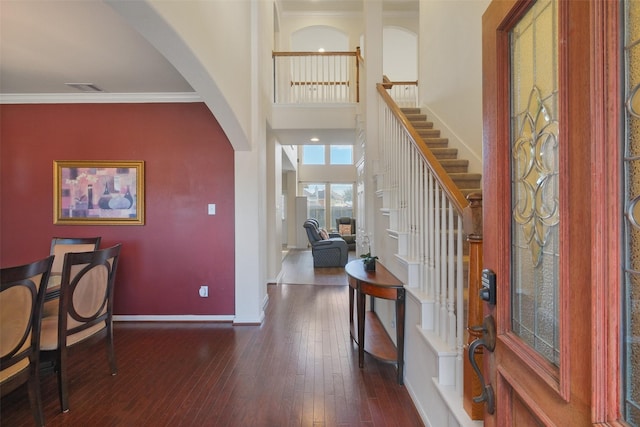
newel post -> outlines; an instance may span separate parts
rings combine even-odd
[[[470,326],[483,325],[483,311],[482,302],[479,296],[479,291],[481,287],[481,277],[483,258],[483,238],[482,231],[483,227],[482,214],[482,193],[473,193],[468,195],[467,199],[470,203],[463,213],[463,227],[469,246],[468,295],[468,318],[467,329],[469,333],[467,342],[465,346],[463,370],[463,407],[472,420],[483,420],[484,412],[483,403],[474,403],[472,397],[482,395],[482,387],[469,362],[467,353],[470,342],[481,337],[482,333],[471,330]],[[482,346],[477,349],[475,357],[479,366],[482,366]]]

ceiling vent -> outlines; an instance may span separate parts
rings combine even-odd
[[[66,83],[64,84],[68,86],[83,92],[104,92],[103,90],[94,84],[90,83]]]

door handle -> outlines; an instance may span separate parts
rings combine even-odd
[[[487,412],[492,415],[495,411],[495,394],[491,385],[486,383],[483,375],[475,359],[475,352],[478,347],[485,347],[488,351],[493,352],[496,344],[496,326],[493,316],[486,316],[483,321],[483,324],[471,327],[468,329],[478,332],[482,332],[482,337],[475,340],[469,345],[468,352],[468,358],[471,365],[478,377],[482,388],[481,396],[473,397],[473,401],[477,403],[486,402]]]

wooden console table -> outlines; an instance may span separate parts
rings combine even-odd
[[[365,271],[363,260],[355,260],[348,263],[345,268],[348,275],[351,337],[358,345],[359,364],[360,368],[364,367],[364,351],[383,361],[397,363],[397,380],[399,384],[403,385],[404,345],[405,313],[405,290],[403,284],[380,263],[376,261],[376,271]],[[397,345],[396,347],[382,325],[375,311],[375,298],[394,300],[396,304],[396,331]],[[356,303],[357,313],[357,337],[355,332],[354,321],[354,293],[357,297]],[[366,295],[370,295],[370,310],[366,311]]]

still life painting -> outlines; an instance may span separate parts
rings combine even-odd
[[[140,161],[54,161],[54,224],[135,225],[144,225],[144,162]]]

